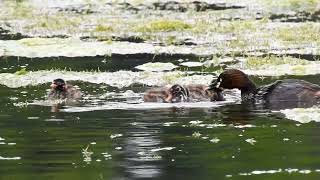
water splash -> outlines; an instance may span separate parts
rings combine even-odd
[[[258,175],[269,174],[284,173],[293,174],[291,173],[305,174],[309,174],[313,172],[320,172],[320,170],[318,169],[313,170],[305,169],[289,168],[285,168],[287,169],[282,169],[266,170],[254,170],[250,172],[240,173],[238,174],[241,176],[247,176]]]
[[[165,151],[163,150],[168,151],[175,149],[175,147],[165,147],[161,148],[158,148],[149,150],[152,152]]]
[[[110,137],[112,139],[119,137],[122,137],[124,135],[120,134],[111,134]]]
[[[60,110],[63,112],[84,112],[102,110],[112,110],[117,109],[130,110],[147,109],[151,109],[182,108],[214,108],[222,106],[231,103],[231,101],[226,101],[222,102],[206,102],[186,103],[139,103],[131,104],[127,102],[107,102],[101,105],[93,106],[95,105],[89,105],[81,107],[67,107],[63,109]]]
[[[100,153],[104,156],[105,160],[109,160],[112,159],[112,155],[107,152],[103,152],[105,153]]]
[[[162,126],[167,126],[168,127],[174,124],[180,123],[178,122],[167,122],[162,124],[164,125]]]

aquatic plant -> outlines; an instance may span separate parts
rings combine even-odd
[[[231,48],[238,48],[240,50],[244,50],[247,46],[248,48],[249,44],[248,40],[247,40],[242,37],[237,37],[237,38],[230,41],[228,41],[227,46]]]
[[[28,25],[25,27],[28,29],[40,28],[48,30],[73,30],[79,28],[80,25],[83,20],[82,19],[80,16],[68,16],[66,13],[62,12],[58,12],[60,13],[52,14],[45,13],[38,17]]]
[[[230,33],[234,33],[238,32],[241,33],[245,31],[255,31],[257,28],[258,23],[259,25],[259,21],[247,20],[235,20],[221,24],[220,25],[219,29],[218,27],[217,30],[219,32]]]
[[[99,25],[96,26],[94,30],[94,31],[99,32],[108,32],[113,31],[113,28],[111,26],[99,24]]]
[[[192,27],[191,25],[184,22],[180,20],[155,20],[153,21],[137,28],[136,31],[141,32],[158,32],[165,31],[163,32],[174,31],[180,31],[184,30],[189,29]]]
[[[250,31],[250,32],[254,32],[261,28],[262,25],[267,23],[269,20],[265,18],[264,18],[260,20],[250,20],[252,19],[246,20],[241,20],[221,21],[223,22],[205,20],[197,21],[193,27],[192,27],[191,31],[197,33],[211,32],[222,33],[235,33],[239,34]]]
[[[307,69],[308,70],[305,66],[301,65],[297,65],[293,67],[292,66],[292,70],[297,74],[306,74]]]
[[[182,73],[179,73],[175,74],[171,74],[165,75],[161,78],[168,84],[172,84],[178,80],[179,78],[183,77]]]
[[[61,43],[61,39],[57,38],[25,38],[18,41],[23,45],[28,46],[37,46],[48,45]]]
[[[29,72],[25,69],[27,68],[24,68],[20,69],[20,70],[15,72],[16,75],[25,75]]]
[[[299,44],[309,42],[318,42],[316,43],[320,44],[320,26],[319,24],[311,23],[305,23],[301,25],[296,27],[283,27],[278,29],[274,34],[275,36],[283,41],[290,43],[295,42],[293,43]]]
[[[296,58],[284,56],[280,57],[275,56],[271,55],[272,56],[263,57],[251,56],[247,58],[244,64],[245,68],[252,69],[261,69],[265,67],[266,66],[270,66],[270,65],[274,66],[286,64],[293,65],[305,65],[310,63],[308,61]]]
[[[309,11],[314,11],[315,9],[315,8],[319,2],[318,0],[280,0],[282,1],[274,0],[262,0],[261,2],[266,6],[272,9],[272,8],[276,8],[289,9],[296,11],[300,10]]]
[[[200,138],[202,134],[199,132],[197,131],[193,133],[192,136],[192,137],[196,138]]]
[[[7,12],[9,13],[9,16],[6,17],[11,17],[17,19],[33,18],[34,16],[34,8],[29,2],[23,1],[14,2],[12,1],[6,1],[5,4],[9,8]]]
[[[88,164],[90,164],[92,160],[92,157],[91,157],[93,153],[92,151],[89,151],[89,145],[86,145],[88,146],[84,149],[82,149],[83,161],[87,163]]]

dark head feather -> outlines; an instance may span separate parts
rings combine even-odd
[[[63,79],[55,79],[54,81],[53,79],[53,84],[57,85],[56,86],[55,89],[58,90],[63,91],[65,88],[66,83],[65,82]]]
[[[231,89],[235,88],[242,89],[246,88],[252,85],[253,84],[246,74],[239,70],[235,69],[229,69],[220,74],[218,78],[216,80],[212,81],[210,85],[210,89],[218,88],[219,89]]]

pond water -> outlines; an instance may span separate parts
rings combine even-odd
[[[162,0],[139,1],[135,0],[118,1],[74,0],[70,1],[56,0],[0,0],[0,175],[0,180],[48,179],[53,180],[94,180],[153,179],[170,180],[183,179],[187,180],[226,179],[320,179],[320,124],[320,107],[285,109],[241,104],[239,91],[229,91],[224,102],[168,103],[146,103],[142,101],[143,93],[151,86],[162,86],[170,84],[207,84],[226,68],[237,68],[248,74],[257,85],[264,85],[279,79],[290,78],[303,79],[320,85],[320,10],[318,1],[288,0],[281,2],[270,0],[198,0],[176,0],[172,1]],[[62,78],[81,89],[85,97],[79,103],[63,105],[45,99],[50,82],[57,78]]]
[[[0,129],[0,167],[1,179],[180,179],[261,179],[318,179],[320,175],[320,148],[317,144],[320,139],[319,123],[312,121],[307,123],[303,123],[285,118],[284,114],[259,107],[249,107],[239,102],[237,98],[239,94],[235,91],[234,96],[230,96],[227,102],[219,103],[180,103],[176,104],[156,103],[145,103],[141,101],[142,93],[148,88],[141,85],[135,85],[127,88],[119,89],[99,84],[79,82],[71,82],[78,85],[85,94],[84,100],[80,104],[58,107],[53,107],[45,99],[46,90],[49,84],[16,88],[0,87],[1,98]],[[319,84],[319,76],[294,77],[302,78]],[[259,84],[264,84],[274,80],[269,79],[262,81],[254,80]]]

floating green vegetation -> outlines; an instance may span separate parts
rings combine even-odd
[[[168,84],[171,84],[177,81],[178,79],[183,77],[183,74],[179,73],[175,74],[171,74],[165,75],[161,78]]]
[[[296,58],[284,56],[282,57],[272,56],[262,57],[250,56],[252,57],[248,57],[244,64],[248,69],[260,69],[265,67],[266,66],[274,66],[286,64],[291,65],[306,65],[309,63],[308,61]],[[299,70],[298,66],[297,67]],[[300,69],[301,71],[301,68]]]
[[[77,28],[80,26],[81,22],[81,18],[77,17],[69,17],[61,13],[60,14],[52,15],[48,15],[40,16],[35,23],[28,26],[26,27],[30,29],[37,28],[42,28],[50,30],[55,30],[68,29]]]
[[[94,31],[99,32],[108,32],[113,31],[113,28],[111,26],[99,24],[100,25],[97,25],[95,29],[94,30]]]
[[[249,46],[249,44],[247,40],[243,38],[239,37],[236,38],[236,39],[229,41],[229,43],[227,45],[228,47],[233,48],[239,48],[240,50],[244,50],[245,48]]]
[[[292,70],[296,73],[294,74],[306,74],[307,69],[306,66],[301,65],[297,65],[293,67],[292,66]]]
[[[294,42],[300,44],[298,43],[305,42],[315,42],[320,43],[320,25],[313,23],[306,23],[302,25],[297,27],[283,27],[279,29],[279,30],[275,32],[275,36],[283,41],[286,41],[291,43]]]
[[[178,43],[177,37],[175,36],[167,36],[165,40],[166,44],[169,45],[173,45]]]
[[[29,72],[25,69],[27,68],[24,68],[20,69],[20,70],[15,72],[16,75],[25,75]]]
[[[274,0],[262,0],[262,4],[263,3],[269,7],[272,8],[285,8],[294,10],[298,10],[313,11],[315,10],[315,8],[319,2],[319,0],[280,0],[282,1]]]
[[[99,41],[102,41],[106,44],[110,45],[114,42],[113,41],[111,37],[102,37],[104,38],[100,37],[97,37],[98,42]]]
[[[22,44],[28,46],[40,46],[44,45],[57,44],[61,43],[61,39],[57,38],[23,38],[25,39],[17,40]]]
[[[136,27],[136,31],[143,32],[163,32],[176,31],[180,31],[188,29],[191,29],[192,26],[191,25],[179,20],[156,20],[144,25],[137,28]]]
[[[219,28],[220,29],[217,29],[218,32],[231,33],[249,31],[255,31],[257,26],[257,22],[256,21],[246,20],[242,21],[238,20],[234,21],[231,21],[227,23],[221,24]]]
[[[198,21],[191,30],[192,32],[197,33],[213,32],[220,33],[236,33],[240,34],[246,32],[255,32],[265,24],[268,22],[268,19],[263,19],[261,20],[237,20],[221,22],[213,21],[201,20],[203,21]]]
[[[28,19],[34,17],[34,8],[29,2],[21,1],[5,1],[4,6],[7,7],[1,10],[3,11],[7,11],[7,15],[0,18],[1,19],[11,17],[9,18],[20,19]]]

